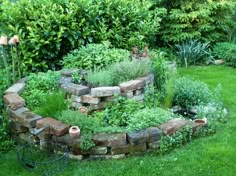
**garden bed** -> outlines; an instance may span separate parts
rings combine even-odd
[[[43,117],[33,112],[26,107],[25,108],[26,102],[20,95],[26,84],[26,80],[22,80],[6,90],[4,97],[4,101],[8,108],[8,112],[12,122],[12,128],[15,134],[15,139],[19,142],[27,142],[30,135],[35,132],[49,125],[51,130],[47,129],[35,136],[35,141],[45,141],[49,139],[51,140],[67,146],[71,150],[69,155],[71,158],[82,159],[86,158],[95,159],[99,159],[122,158],[128,155],[152,150],[156,150],[160,148],[160,144],[161,136],[166,135],[171,135],[187,126],[194,130],[196,129],[197,124],[191,121],[179,118],[175,118],[163,124],[128,132],[102,133],[96,133],[92,135],[92,140],[95,145],[87,150],[81,149],[81,137],[74,139],[68,134],[70,125],[49,117]],[[113,100],[115,94],[119,94],[128,98],[133,99],[142,103],[144,96],[145,87],[153,84],[154,77],[151,73],[148,76],[125,82],[122,83],[117,86],[107,87],[96,87],[90,88],[86,86],[72,83],[72,80],[70,71],[62,71],[58,86],[69,94],[71,98],[72,106],[79,109],[83,106],[87,107],[90,111],[94,111],[103,109],[105,104],[112,100]]]

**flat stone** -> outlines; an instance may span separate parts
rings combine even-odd
[[[10,94],[14,93],[17,94],[21,94],[24,89],[24,88],[26,84],[24,83],[17,83],[8,88],[5,92],[5,94]]]
[[[156,127],[148,127],[150,128],[146,128],[146,130],[149,136],[147,142],[152,142],[160,140],[161,138],[162,131]]]
[[[11,109],[15,110],[19,108],[24,106],[25,104],[25,100],[17,94],[15,93],[10,94],[4,95],[4,100],[5,104],[11,108]]]
[[[125,158],[125,155],[123,154],[119,155],[90,155],[90,159],[94,160],[109,159],[120,159]]]
[[[93,147],[90,149],[86,151],[83,151],[82,149],[81,153],[87,155],[85,154],[96,155],[103,155],[107,154],[108,150],[107,147],[106,147],[97,146]]]
[[[68,158],[75,160],[79,160],[79,161],[83,160],[83,155],[74,155],[69,153],[68,156]]]
[[[139,94],[141,95],[133,96],[132,98],[133,100],[138,101],[143,101],[144,99],[144,94]]]
[[[134,95],[133,91],[128,91],[130,92],[125,92],[121,93],[121,96],[128,98],[132,98]]]
[[[125,82],[124,82],[120,84],[119,85],[119,86],[121,90],[121,92],[128,92],[143,88],[145,85],[145,81],[140,79],[141,80],[132,80]]]
[[[149,85],[154,83],[154,74],[150,74],[145,77],[136,78],[139,80],[143,80],[145,83],[145,85]]]
[[[58,136],[61,136],[65,134],[66,133],[68,133],[69,127],[70,126],[57,120],[52,118],[44,118],[39,120],[38,119],[36,126],[38,128],[42,128],[49,125],[50,127],[49,129],[48,127],[48,132],[51,134]]]
[[[148,148],[153,149],[159,149],[160,147],[160,141],[156,141],[148,143],[147,142]]]
[[[193,131],[193,132],[200,126],[198,124],[192,121],[188,121],[186,125],[187,126],[189,126]]]
[[[162,130],[162,132],[166,135],[170,135],[181,129],[186,125],[187,125],[188,121],[186,120],[184,120],[180,118],[177,118],[173,119],[169,121],[158,126],[158,128]]]
[[[90,90],[89,87],[85,86],[72,83],[66,83],[61,85],[61,89],[69,93],[80,96],[82,95],[89,94]]]
[[[77,96],[72,94],[71,97],[71,101],[74,102],[81,103],[81,96]]]
[[[58,85],[60,86],[64,84],[67,84],[72,83],[72,78],[71,77],[67,77],[63,76],[59,78],[61,79],[58,80]]]
[[[110,102],[114,100],[116,98],[113,96],[107,96],[109,97],[105,97],[104,96],[103,101],[107,102]]]
[[[143,129],[139,130],[127,133],[127,136],[129,143],[133,145],[142,144],[148,141],[149,137],[149,134],[147,130],[146,129]]]
[[[91,111],[96,110],[100,110],[104,109],[107,104],[107,102],[101,102],[98,104],[90,104],[90,109]]]
[[[28,109],[24,107],[21,107],[16,110],[8,109],[8,113],[10,117],[11,117],[13,121],[17,122],[24,126],[28,128],[32,128],[36,126],[37,119],[38,120],[42,119],[43,118],[39,115],[35,114]]]
[[[11,121],[10,125],[10,129],[12,133],[25,133],[29,131],[29,128],[24,126],[19,123]]]
[[[138,89],[134,91],[134,96],[136,96],[140,95],[144,93],[144,89]]]
[[[94,134],[92,140],[93,138],[93,140],[97,147],[98,146],[112,147],[115,146],[122,146],[127,144],[126,139],[126,133],[110,133],[112,134],[106,133],[96,133],[98,134]]]
[[[72,102],[71,107],[74,107],[72,108],[78,109],[84,105],[80,104],[82,103]]]
[[[146,151],[147,147],[146,143],[142,143],[144,144],[132,145],[120,146],[116,147],[112,147],[111,149],[111,153],[112,155],[123,154],[133,153]]]
[[[84,103],[93,104],[97,104],[101,102],[101,99],[98,97],[94,97],[88,94],[86,95],[82,95],[81,98],[81,102]]]
[[[116,94],[120,94],[120,88],[118,86],[115,86],[111,87],[102,87],[92,88],[91,91],[91,96],[96,97],[103,97],[112,96]]]

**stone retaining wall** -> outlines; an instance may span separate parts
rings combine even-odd
[[[59,87],[66,92],[70,94],[71,94],[72,106],[77,109],[78,109],[83,106],[88,108],[91,111],[103,109],[108,102],[113,100],[114,99],[114,95],[119,95],[142,102],[144,100],[144,96],[145,88],[146,88],[154,83],[154,75],[152,74],[147,75],[149,76],[139,78],[119,84],[118,86],[106,87],[100,87],[90,88],[86,86],[73,83],[72,84],[72,80],[71,76],[74,71],[75,73],[75,70],[67,70],[61,72],[62,76],[59,81]]]
[[[92,139],[95,144],[96,145],[86,152],[80,148],[80,138],[75,139],[71,138],[68,132],[70,126],[52,118],[46,118],[34,113],[25,107],[25,100],[20,95],[24,88],[25,84],[24,81],[14,85],[5,91],[4,102],[7,107],[9,116],[12,122],[12,129],[14,132],[16,141],[20,143],[28,141],[31,134],[49,125],[50,127],[45,130],[34,138],[34,140],[40,140],[44,141],[49,139],[68,146],[70,152],[68,157],[75,159],[79,159],[79,160],[87,158],[94,159],[118,159],[130,155],[142,152],[146,152],[155,149],[159,149],[160,143],[161,135],[171,135],[185,126],[188,125],[194,129],[198,126],[194,122],[185,120],[179,118],[173,119],[161,125],[131,132],[125,133],[98,133],[93,135]],[[143,100],[143,94],[145,86],[152,84],[153,78],[152,74],[147,76],[148,77],[141,78],[123,83],[115,87],[92,88],[91,90],[87,87],[71,83],[71,78],[63,76],[60,81],[60,85],[63,89],[72,94],[72,100],[77,103],[85,104],[94,110],[100,109],[102,103],[112,100],[112,97],[117,93],[127,97],[137,99],[139,102]]]

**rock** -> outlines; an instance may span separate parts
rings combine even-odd
[[[36,126],[37,119],[38,120],[42,119],[43,118],[39,115],[33,113],[28,109],[24,107],[21,107],[16,110],[8,109],[8,113],[12,119],[14,121],[19,123],[24,126],[28,128],[32,128]]]
[[[75,160],[79,160],[79,161],[83,160],[83,155],[74,155],[69,153],[68,156],[68,158]]]
[[[132,132],[127,133],[128,141],[133,145],[142,144],[147,142],[151,142],[155,141],[160,140],[162,132],[161,131],[161,130],[155,127],[150,127],[148,128],[139,130]]]
[[[98,146],[112,147],[115,146],[122,146],[127,144],[126,139],[126,133],[110,133],[112,134],[106,133],[96,133],[98,134],[94,134],[92,140],[93,138],[94,143]]]
[[[147,142],[148,148],[153,149],[159,149],[160,147],[160,141],[156,141],[148,143]]]
[[[85,154],[96,155],[103,155],[107,154],[108,150],[107,147],[96,146],[94,147],[93,147],[90,149],[86,151],[81,151],[81,153],[87,155]]]
[[[173,113],[177,113],[181,111],[182,111],[182,110],[181,106],[177,105],[176,105],[172,107],[171,110]]]
[[[98,104],[90,104],[90,110],[93,110],[91,111],[95,110],[99,110],[104,109],[107,104],[107,102],[101,102]]]
[[[25,133],[29,131],[29,128],[26,127],[21,125],[22,124],[20,124],[16,122],[11,121],[10,125],[10,129],[12,133]]]
[[[58,81],[58,83],[59,87],[64,84],[67,84],[72,83],[72,78],[70,77],[65,77],[64,76],[60,77],[60,79]]]
[[[106,102],[110,102],[114,100],[116,98],[113,96],[108,96],[110,97],[105,97],[102,99]]]
[[[219,65],[220,65],[224,64],[224,60],[220,59],[217,60],[216,61],[215,59],[214,64]]]
[[[133,80],[121,83],[120,85],[119,83],[119,86],[121,90],[121,92],[128,92],[143,88],[145,85],[145,81],[141,79],[139,80]]]
[[[136,96],[140,95],[144,93],[144,89],[138,89],[134,91],[134,96]]]
[[[78,109],[82,107],[82,104],[81,103],[73,102],[72,101],[71,107],[74,107],[72,108]]]
[[[176,132],[177,131],[178,131],[186,125],[187,125],[188,121],[186,120],[184,120],[180,118],[177,118],[173,119],[169,121],[158,126],[158,128],[162,130],[162,132],[166,135],[170,135]]]
[[[19,108],[24,106],[25,104],[25,100],[17,94],[15,93],[10,94],[4,95],[4,100],[5,104],[11,108],[11,109],[15,110]]]
[[[100,103],[101,99],[98,97],[94,97],[88,94],[86,95],[81,96],[81,102],[84,103],[92,104],[96,104]]]
[[[132,97],[133,100],[138,101],[143,101],[144,99],[144,94],[142,94]]]
[[[119,155],[90,155],[90,159],[94,160],[107,159],[120,159],[125,158],[125,155],[123,154]]]
[[[147,131],[149,136],[147,142],[152,142],[160,140],[161,138],[162,131],[159,129],[155,127],[148,127],[150,128],[146,128],[146,132]]]
[[[81,96],[71,95],[71,98],[72,102],[81,103]],[[81,104],[81,106],[82,106],[82,105]]]
[[[140,130],[139,130],[132,132],[127,133],[127,136],[129,143],[133,145],[142,144],[148,141],[149,137],[149,134],[147,130],[146,129],[142,129]]]
[[[150,74],[145,77],[137,78],[139,80],[143,80],[145,83],[145,85],[153,84],[154,82],[154,74]]]
[[[61,89],[69,93],[80,96],[82,95],[89,94],[90,90],[89,87],[76,84],[72,83],[66,83],[61,85]]]
[[[23,91],[26,84],[24,83],[17,83],[13,85],[5,91],[5,94],[13,94],[11,93],[19,94],[23,92],[21,91]]]
[[[69,127],[70,126],[57,120],[52,118],[44,118],[39,120],[38,119],[36,126],[37,128],[41,128],[45,127],[49,125],[50,127],[51,128],[47,128],[47,132],[50,134],[56,135],[57,136],[61,136],[65,134],[66,133],[68,133]]]
[[[127,92],[121,93],[121,96],[128,98],[132,98],[134,95],[133,91],[131,91]]]
[[[115,87],[102,87],[92,88],[91,91],[91,96],[96,97],[103,97],[112,96],[116,94],[120,94],[120,88],[117,86],[113,86]]]
[[[142,143],[144,144],[132,145],[128,145],[122,146],[112,147],[111,150],[111,154],[113,155],[120,154],[124,154],[133,153],[146,151],[147,148],[146,143]]]

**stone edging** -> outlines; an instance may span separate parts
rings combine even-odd
[[[25,81],[13,85],[5,91],[4,100],[5,104],[8,108],[8,113],[12,122],[12,128],[15,133],[14,138],[20,143],[28,141],[28,137],[30,136],[32,131],[37,130],[50,124],[50,130],[46,130],[39,134],[36,140],[40,140],[45,141],[49,136],[51,140],[55,140],[59,143],[66,145],[70,150],[69,157],[75,159],[79,159],[79,160],[87,158],[94,159],[116,159],[123,158],[128,155],[142,152],[146,152],[155,149],[159,149],[160,143],[161,135],[170,135],[188,125],[194,129],[198,126],[194,122],[185,120],[179,118],[173,119],[156,127],[151,127],[144,129],[126,133],[125,132],[119,133],[98,133],[93,135],[92,139],[96,146],[92,147],[90,150],[86,151],[81,150],[80,145],[80,138],[72,139],[68,133],[70,126],[52,118],[46,118],[34,113],[25,107],[25,100],[20,95],[25,86]],[[79,85],[75,85],[69,81],[70,77],[62,76],[59,82],[60,87],[68,92],[73,93],[72,100],[79,100],[81,105],[85,104],[90,106],[90,108],[96,105],[95,107],[99,107],[92,110],[101,109],[100,105],[107,99],[111,100],[114,93],[119,93],[127,97],[132,98],[138,96],[136,92],[142,92],[145,86],[152,83],[153,76],[150,76],[122,83],[118,86],[110,88],[93,88],[90,90],[86,90],[89,88],[82,87]],[[79,91],[74,87],[79,87]],[[138,99],[138,101],[142,101],[142,99]]]

